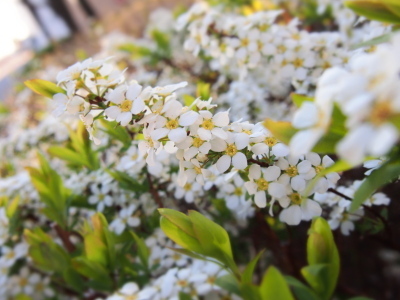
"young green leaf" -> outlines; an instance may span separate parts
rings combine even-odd
[[[34,80],[29,80],[24,82],[25,85],[34,92],[45,97],[52,98],[55,94],[59,93],[66,94],[66,91],[52,82],[40,79],[32,79]]]
[[[242,274],[242,282],[245,283],[252,283],[254,270],[261,256],[264,252],[266,250],[263,250],[258,253],[258,254],[246,267]]]
[[[338,251],[329,225],[325,219],[319,217],[313,220],[309,233],[309,237],[307,243],[307,260],[309,265],[302,269],[303,276],[305,273],[305,278],[318,295],[324,300],[330,299],[335,289],[338,277],[339,276],[340,262]]]
[[[357,13],[366,17],[370,19],[379,21],[384,22],[396,24],[400,24],[400,2],[397,0],[345,0],[345,5]]]
[[[282,121],[275,121],[271,119],[266,119],[263,124],[277,139],[286,144],[290,144],[289,143],[291,139],[298,130],[294,128],[290,122]]]
[[[391,181],[399,178],[400,174],[400,161],[390,161],[390,160],[385,163],[379,168],[373,171],[365,180],[357,190],[354,195],[354,197],[349,210],[350,213],[355,211],[378,189]]]
[[[282,274],[275,267],[271,266],[266,272],[263,278],[260,288],[261,299],[266,300],[272,300],[276,299],[285,300],[295,300],[286,281]]]
[[[144,267],[147,269],[149,268],[148,259],[149,261],[150,252],[143,239],[139,237],[132,231],[130,232],[134,239],[137,247],[138,255]]]
[[[285,276],[285,279],[292,289],[295,295],[298,300],[320,300],[320,298],[316,295],[314,291],[300,281],[293,277],[289,276]]]

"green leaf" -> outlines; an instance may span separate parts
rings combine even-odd
[[[77,257],[72,260],[72,268],[82,275],[92,280],[98,281],[103,285],[103,289],[112,289],[112,281],[108,273],[107,269],[100,264],[93,261],[91,261],[84,257]]]
[[[118,50],[126,52],[132,55],[133,58],[139,58],[149,56],[153,53],[152,52],[149,48],[133,44],[134,43],[127,43],[119,46],[117,49]]]
[[[215,282],[216,285],[224,289],[229,292],[240,296],[239,283],[236,277],[231,274],[228,274],[217,278]]]
[[[274,136],[279,140],[288,145],[291,139],[298,130],[294,128],[290,122],[282,121],[275,121],[271,119],[266,119],[263,124],[272,134]]]
[[[351,213],[355,211],[378,189],[382,187],[392,181],[399,178],[400,174],[400,161],[390,161],[390,160],[385,163],[379,168],[375,170],[368,176],[357,190],[354,195],[353,201],[352,201],[349,212]]]
[[[232,251],[228,234],[222,227],[208,219],[196,211],[190,210],[188,216],[182,213],[169,209],[158,209],[161,215],[160,224],[161,228],[168,237],[185,249],[207,257],[214,258],[231,270],[236,276],[240,277],[238,269],[233,259]]]
[[[107,173],[111,175],[114,179],[118,181],[120,187],[123,189],[129,190],[140,194],[149,190],[148,184],[147,182],[141,183],[139,182],[134,178],[128,175],[127,173],[115,170],[113,171],[109,170],[105,170]]]
[[[170,249],[174,251],[183,255],[185,255],[195,259],[204,260],[206,260],[207,259],[203,256],[197,254],[193,252],[186,249],[179,248],[175,248],[167,247]]]
[[[116,121],[111,122],[103,119],[101,119],[101,123],[104,128],[105,129],[100,129],[103,131],[113,138],[122,142],[123,143],[125,148],[129,148],[131,146],[132,140],[125,127],[120,126]]]
[[[30,257],[35,264],[35,266],[45,271],[49,271],[56,272],[62,274],[64,270],[68,268],[70,264],[70,258],[67,252],[59,245],[55,243],[52,237],[43,232],[43,230],[37,227],[32,230],[25,230],[24,235],[26,240],[29,245],[29,250],[28,252]]]
[[[52,146],[48,148],[48,153],[53,156],[59,158],[68,162],[74,165],[80,166],[84,166],[87,165],[87,160],[78,153],[73,151],[73,150],[63,147],[59,146]]]
[[[291,97],[293,102],[299,109],[303,103],[307,101],[312,102],[314,101],[314,98],[299,94],[293,93],[292,92]]]
[[[350,47],[351,50],[354,50],[359,48],[375,46],[380,44],[389,42],[395,34],[397,32],[390,32],[388,33],[387,33],[369,40],[356,44]]]
[[[309,237],[307,243],[307,260],[309,265],[301,270],[307,281],[312,287],[322,300],[326,300],[330,299],[335,289],[338,277],[339,276],[340,262],[338,251],[335,243],[333,237],[331,230],[327,221],[321,217],[313,219],[309,233]]]
[[[185,106],[186,106],[190,107],[192,104],[196,99],[196,98],[190,95],[185,94],[185,95],[182,96]]]
[[[192,297],[188,294],[183,292],[179,292],[179,300],[192,300]]]
[[[242,283],[240,286],[240,296],[245,300],[270,300],[266,298],[263,298],[260,294],[259,288],[253,284],[247,283]],[[276,299],[280,299],[278,298],[270,298],[271,300]],[[281,299],[284,300],[286,299]]]
[[[245,283],[252,283],[254,270],[256,266],[258,261],[265,250],[263,250],[258,253],[258,254],[246,267],[242,274],[242,282]]]
[[[69,267],[63,270],[62,275],[65,281],[68,285],[70,287],[77,292],[83,292],[85,289],[85,283],[82,277],[73,269]]]
[[[14,215],[18,207],[20,198],[17,196],[12,200],[9,202],[8,202],[6,210],[6,214],[9,220],[10,219],[14,216]]]
[[[66,94],[66,91],[60,87],[53,83],[45,80],[39,79],[32,79],[34,80],[29,80],[24,82],[25,85],[34,92],[38,94],[49,98],[53,98],[54,95],[58,93]]]
[[[357,13],[366,17],[370,19],[389,23],[400,24],[400,2],[397,0],[346,0],[344,3],[346,6],[353,10]]]
[[[327,273],[328,265],[326,264],[313,264],[315,265],[310,265],[306,266],[301,269],[301,273],[313,290],[319,295],[323,294],[325,289],[326,282],[328,279],[322,277],[325,277]]]
[[[204,100],[208,100],[209,99],[211,95],[210,88],[210,83],[206,83],[201,81],[200,80],[197,84],[196,94],[198,98],[199,97]]]
[[[264,276],[260,288],[260,292],[262,300],[272,300],[276,299],[283,300],[295,300],[286,281],[282,274],[274,266],[269,267]]]
[[[144,267],[147,269],[149,268],[148,260],[150,255],[150,251],[147,247],[143,239],[139,237],[132,231],[130,232],[134,239],[136,244],[139,257]]]
[[[298,300],[320,300],[320,298],[316,295],[314,291],[300,281],[293,277],[289,276],[285,276],[285,279],[292,289],[295,295]]]

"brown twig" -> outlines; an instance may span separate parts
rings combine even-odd
[[[262,167],[269,167],[270,165],[268,163],[260,161],[253,159],[248,159],[248,162],[252,162],[252,163],[260,165]]]
[[[70,237],[71,233],[67,231],[62,228],[57,224],[54,227],[54,228],[61,240],[62,240],[63,244],[69,253],[70,253],[74,252],[76,248],[74,244],[71,242]]]

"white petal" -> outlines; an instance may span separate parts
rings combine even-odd
[[[291,180],[291,187],[296,191],[302,191],[304,190],[306,186],[306,182],[303,177],[298,175],[298,176],[293,177]]]
[[[173,141],[177,143],[181,142],[186,138],[187,134],[186,130],[183,128],[175,128],[177,129],[173,129],[169,132],[168,137],[171,141]]]
[[[228,135],[226,131],[221,128],[214,128],[211,130],[212,134],[221,139],[225,139],[224,140],[228,138]]]
[[[258,155],[265,154],[269,152],[269,146],[264,143],[259,143],[252,146],[251,150],[254,154]]]
[[[276,145],[272,147],[272,154],[276,156],[277,157],[283,157],[288,155],[290,151],[289,147],[286,145],[282,143],[277,143]]]
[[[307,221],[312,219],[313,217],[320,216],[322,212],[322,209],[320,205],[315,201],[308,199],[306,200],[304,200],[301,206],[302,214],[302,219]]]
[[[264,172],[264,178],[268,181],[273,181],[277,179],[280,175],[281,173],[281,169],[279,167],[275,166],[269,166]]]
[[[223,127],[228,125],[229,123],[229,112],[227,111],[225,112],[220,112],[214,115],[213,119],[212,117],[213,122],[216,126]]]
[[[199,116],[200,115],[196,112],[191,110],[181,115],[179,119],[179,125],[182,126],[189,126],[195,123],[197,120]]]
[[[279,217],[280,221],[283,222],[287,223],[289,225],[297,225],[301,222],[302,214],[300,206],[296,205],[293,205],[289,207],[284,209],[281,213]]]
[[[300,131],[295,134],[290,141],[289,145],[291,153],[294,155],[302,155],[307,153],[311,151],[312,149],[317,143],[324,133],[324,129],[314,128],[310,128],[312,129],[302,130]]]
[[[297,165],[298,172],[302,174],[305,173],[306,173],[311,170],[312,166],[310,161],[306,160],[304,160]]]
[[[140,93],[142,89],[142,86],[136,83],[132,83],[134,84],[130,85],[126,93],[126,95],[127,99],[131,100],[135,100],[138,96]]]
[[[209,130],[207,130],[203,128],[199,128],[197,132],[197,133],[201,139],[207,141],[211,140],[212,136],[211,131]]]
[[[273,182],[269,184],[268,189],[268,193],[273,197],[280,198],[286,195],[286,189],[284,185],[277,182]]]
[[[143,99],[139,97],[133,101],[133,105],[132,106],[131,111],[133,114],[137,114],[145,110],[145,104]]]
[[[151,138],[154,140],[158,140],[164,137],[168,134],[170,130],[166,128],[159,128],[155,130],[151,133]]]
[[[391,149],[398,139],[399,135],[397,129],[393,125],[389,124],[384,124],[377,129],[373,137],[371,137],[370,144],[370,153],[374,156],[381,156],[387,153]]]
[[[108,108],[104,112],[106,116],[110,118],[115,120],[117,117],[121,112],[120,108],[117,106],[112,106]]]
[[[116,119],[117,122],[120,122],[121,126],[127,126],[132,119],[132,114],[129,112],[123,112],[119,114]]]
[[[260,191],[256,193],[254,197],[255,203],[258,207],[262,208],[266,207],[266,193],[264,191]]]
[[[319,166],[321,163],[321,158],[317,153],[311,152],[306,155],[306,159],[311,162],[312,165],[315,166]]]
[[[220,173],[224,173],[227,169],[228,170],[231,164],[231,157],[227,155],[223,155],[223,156],[219,158],[216,164],[217,169]]]
[[[241,152],[237,152],[232,158],[232,165],[236,168],[240,170],[242,170],[246,168],[247,166],[248,165],[246,156]]]
[[[300,129],[305,128],[312,126],[318,122],[319,113],[318,112],[318,108],[315,103],[308,101],[302,103],[302,105],[298,111],[294,114],[292,123],[294,128]]]
[[[242,150],[243,149],[249,145],[249,135],[245,133],[239,133],[235,135],[235,143],[238,150]]]
[[[253,179],[259,179],[261,176],[261,167],[259,165],[255,164],[254,164],[250,166],[249,171],[249,177]]]
[[[244,185],[246,189],[250,195],[254,195],[257,191],[257,184],[254,182],[251,181],[247,182],[246,181]]]

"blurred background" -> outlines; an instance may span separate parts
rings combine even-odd
[[[150,11],[157,7],[174,7],[178,4],[184,5],[192,1],[162,0],[0,0],[0,101],[6,99],[10,94],[14,82],[12,74],[17,74],[39,53],[45,64],[66,65],[76,62],[77,50],[89,56],[99,50],[99,36],[113,31],[117,31],[137,36],[143,29]],[[51,56],[45,55],[52,52]]]

